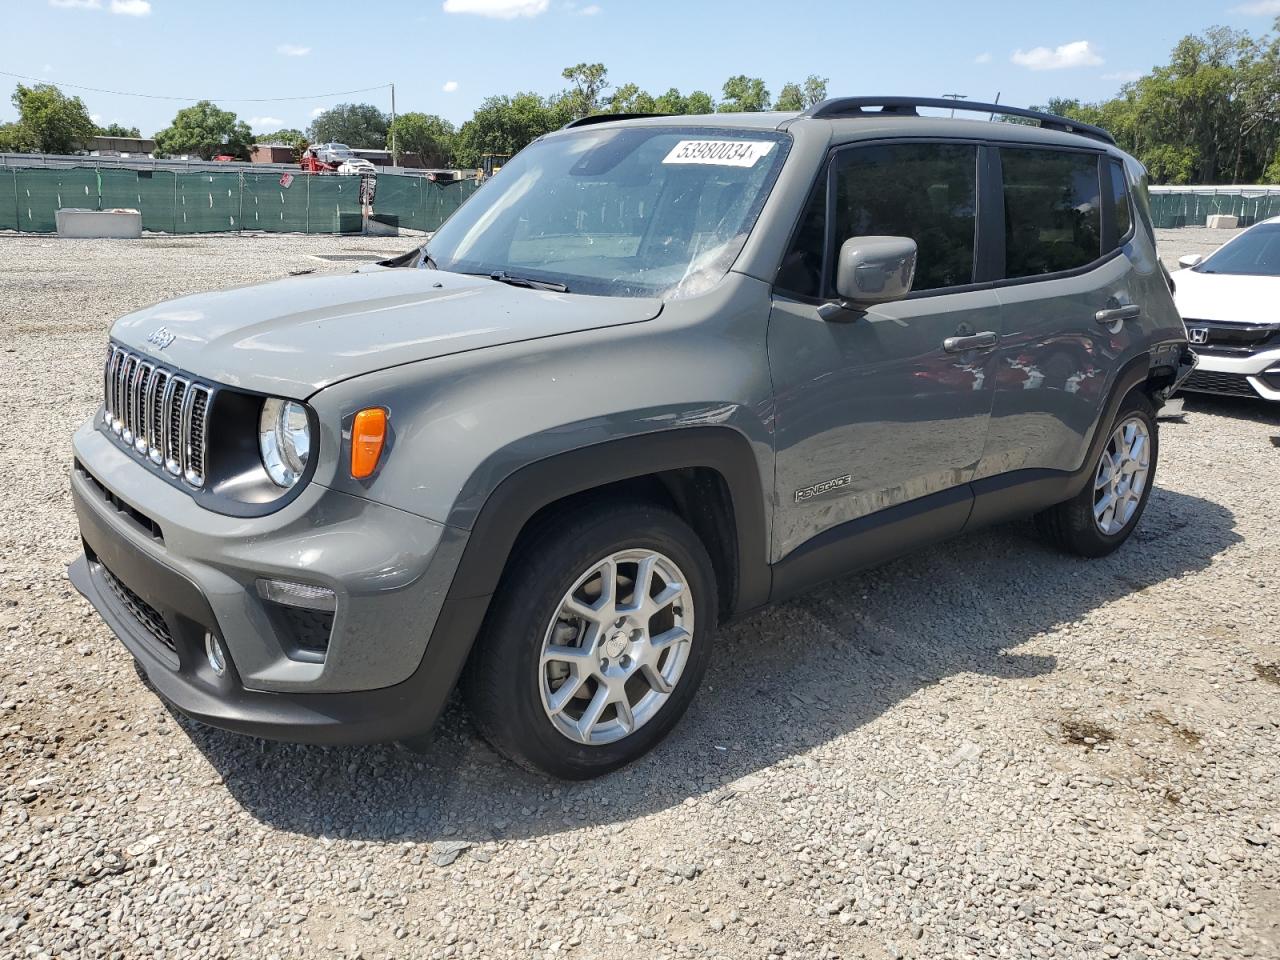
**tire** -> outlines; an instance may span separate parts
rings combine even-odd
[[[1079,494],[1038,514],[1035,519],[1038,529],[1051,542],[1066,552],[1090,558],[1103,557],[1118,549],[1136,529],[1149,498],[1158,462],[1159,442],[1155,408],[1146,394],[1139,390],[1128,394],[1108,429],[1108,436],[1101,453],[1091,466],[1086,484]],[[1116,456],[1140,438],[1144,449],[1136,459],[1126,455],[1120,461],[1120,476],[1115,475]],[[1108,493],[1111,497],[1111,509],[1106,508]]]
[[[718,608],[713,567],[704,545],[690,527],[668,509],[647,503],[596,501],[559,511],[523,533],[512,554],[463,677],[463,694],[478,730],[497,751],[526,768],[573,781],[598,776],[636,760],[660,741],[684,714],[706,670]],[[641,609],[632,586],[643,568],[648,573],[649,605]],[[611,598],[603,595],[606,578],[615,585]]]

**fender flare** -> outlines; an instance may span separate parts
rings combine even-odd
[[[494,592],[519,534],[536,512],[563,498],[610,484],[679,469],[704,468],[716,471],[726,483],[733,512],[737,578],[735,614],[764,604],[769,597],[771,572],[768,562],[768,528],[758,462],[749,440],[737,430],[719,425],[678,428],[609,440],[556,454],[523,466],[502,480],[486,499],[471,527],[471,533],[447,596],[449,600],[459,600],[489,596]]]

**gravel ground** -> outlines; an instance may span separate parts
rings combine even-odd
[[[703,691],[670,740],[635,766],[594,783],[568,786],[532,777],[493,755],[454,706],[425,755],[393,747],[325,749],[267,743],[200,727],[170,713],[140,683],[125,652],[64,576],[79,547],[67,489],[68,437],[97,404],[103,339],[113,317],[160,298],[309,269],[349,269],[311,257],[408,250],[412,239],[255,237],[80,242],[0,236],[0,489],[5,507],[0,522],[0,957],[635,957],[1056,957],[1280,957],[1280,537],[1276,466],[1280,411],[1258,403],[1189,400],[1186,420],[1165,423],[1158,486],[1136,537],[1114,557],[1090,563],[1051,552],[1021,523],[976,534],[831,585],[724,630]],[[1164,235],[1167,258],[1220,243],[1226,234],[1187,230]]]

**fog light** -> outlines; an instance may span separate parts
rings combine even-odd
[[[220,677],[225,674],[227,659],[219,639],[212,634],[207,632],[205,636],[205,649],[208,662],[215,675]]]

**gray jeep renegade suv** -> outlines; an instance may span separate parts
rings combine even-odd
[[[85,549],[69,575],[128,648],[155,689],[181,711],[219,728],[317,744],[413,739],[426,734],[459,679],[477,727],[506,756],[565,778],[590,777],[637,758],[673,728],[706,672],[718,623],[836,576],[980,526],[1032,513],[1062,548],[1096,558],[1120,547],[1140,520],[1158,463],[1156,409],[1194,362],[1156,253],[1141,167],[1100,130],[1031,111],[901,98],[828,100],[804,113],[586,119],[529,145],[459,210],[420,251],[357,274],[301,277],[165,302],[117,321],[106,356],[103,408],[75,434],[72,489]],[[1019,113],[1025,124],[921,117],[917,106]]]

